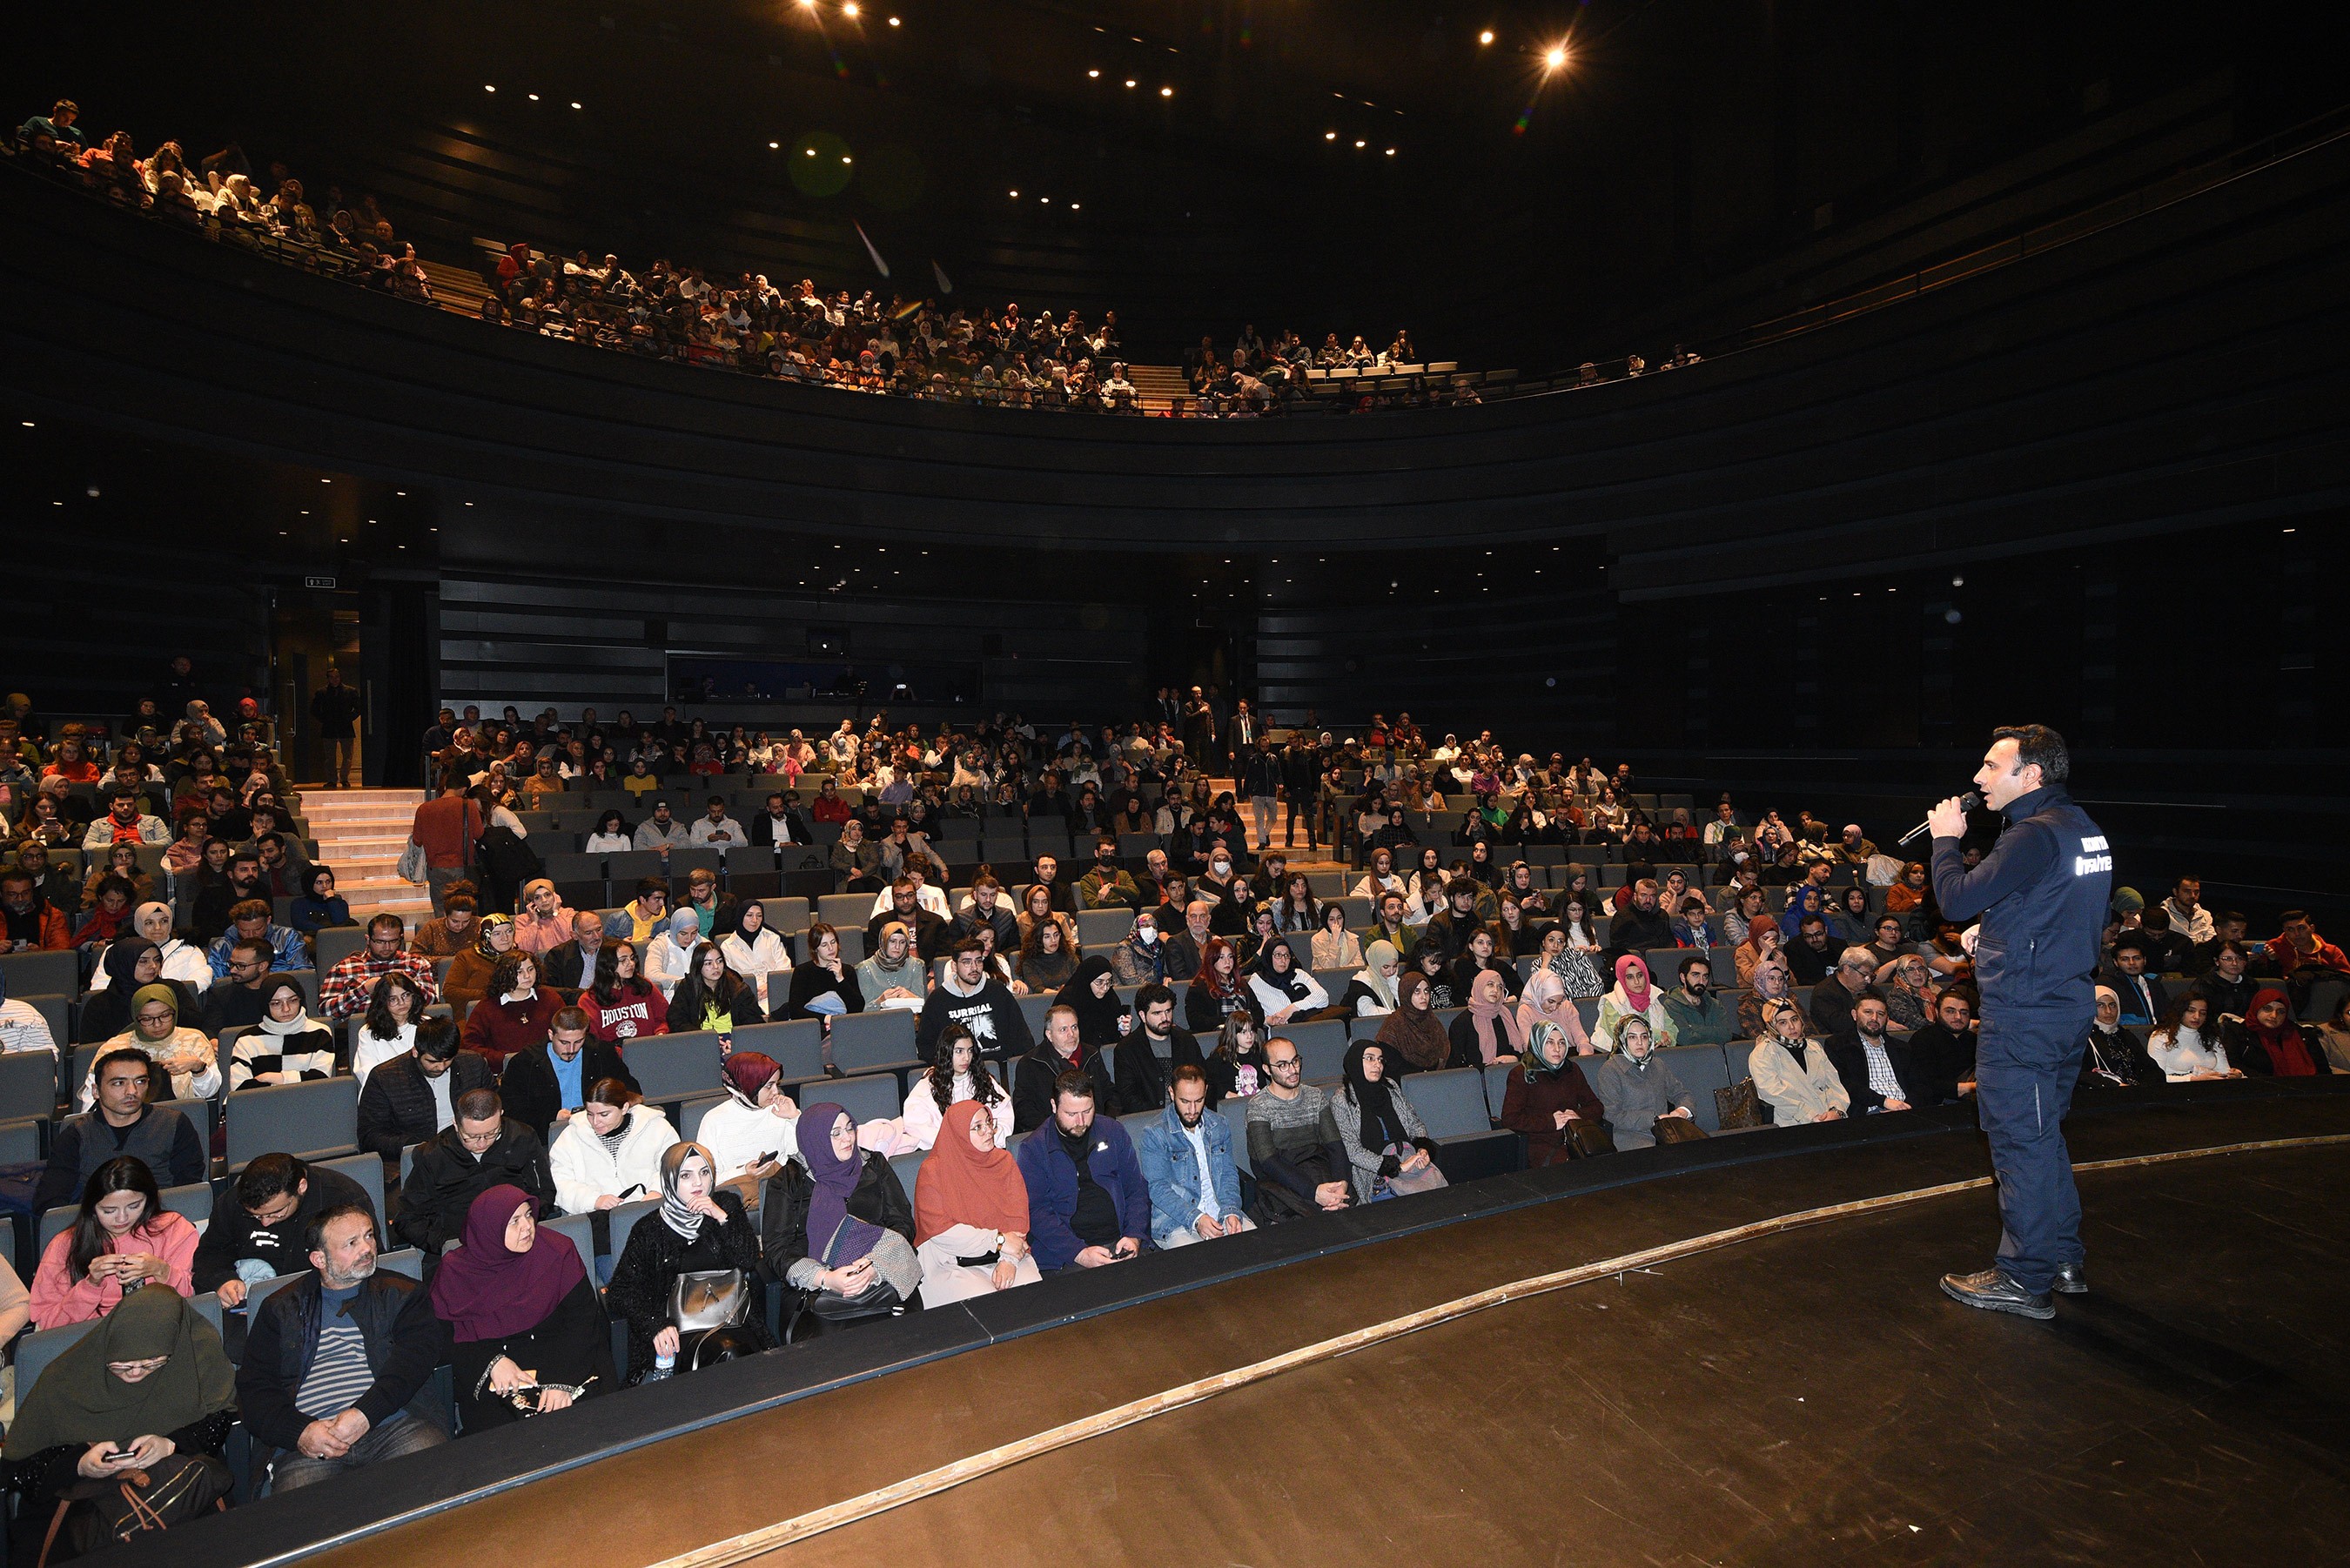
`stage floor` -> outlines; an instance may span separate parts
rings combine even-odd
[[[539,1562],[559,1538],[567,1568],[657,1563],[1595,1563],[2337,1562],[2350,1552],[2350,1145],[2250,1149],[2084,1172],[2093,1296],[2061,1300],[2050,1325],[1967,1311],[1933,1291],[1939,1272],[1978,1263],[1996,1235],[1991,1195],[1981,1187],[1861,1210],[1508,1302],[1266,1376],[1032,1457],[978,1457],[1118,1406],[1493,1287],[1794,1212],[1866,1202],[1982,1175],[1979,1139],[1948,1135],[1689,1173],[1461,1223],[1131,1307],[758,1413],[413,1522],[333,1555],[354,1563]],[[2075,1160],[2120,1159],[2344,1131],[2343,1105],[2262,1105],[2074,1119]],[[781,1545],[757,1532],[844,1504],[863,1516]],[[872,1495],[960,1460],[972,1480]]]

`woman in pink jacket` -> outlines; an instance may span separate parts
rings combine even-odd
[[[192,1266],[199,1238],[194,1226],[182,1215],[164,1209],[152,1172],[141,1159],[125,1155],[105,1162],[89,1179],[75,1222],[45,1248],[31,1290],[31,1318],[36,1328],[46,1329],[103,1317],[112,1311],[130,1290],[168,1288],[185,1297],[192,1293]]]

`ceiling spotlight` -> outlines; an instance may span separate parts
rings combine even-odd
[[[816,153],[815,149],[811,147],[806,150],[805,155],[811,158],[815,157]]]
[[[1049,196],[1039,196],[1040,203],[1046,204],[1050,204],[1050,200]]]
[[[1338,133],[1334,130],[1326,131],[1326,140],[1336,140]]]
[[[484,84],[484,91],[494,94],[497,90],[494,85],[488,84]]]
[[[1357,140],[1354,144],[1356,148],[1359,150],[1367,147],[1367,141],[1363,140]]]
[[[892,27],[897,27],[900,26],[900,19],[897,16],[893,16],[887,18],[887,25]]]
[[[1495,34],[1490,29],[1484,29],[1480,32],[1478,38],[1479,45],[1491,45],[1494,40]]]
[[[1389,147],[1385,150],[1384,156],[1392,157],[1397,154],[1398,150],[1393,147]]]
[[[855,20],[860,14],[859,6],[852,0],[841,6],[842,16]]]
[[[581,109],[583,106],[578,100],[571,100],[568,106],[577,110]]]
[[[851,163],[852,160],[849,155],[843,155],[840,161],[844,165]]]
[[[540,95],[534,93],[530,93],[526,95],[529,101],[540,101]]]
[[[1124,87],[1130,89],[1135,88],[1139,85],[1135,78],[1127,78],[1124,83]]]
[[[1161,98],[1171,98],[1174,90],[1171,86],[1163,86],[1159,90]]]
[[[1020,193],[1017,189],[1011,189],[1008,193],[1012,199],[1018,199]]]
[[[1567,61],[1567,52],[1564,46],[1554,46],[1543,57],[1545,68],[1549,70],[1555,70],[1564,67]]]
[[[99,486],[93,483],[86,486],[85,493],[88,498],[98,498],[100,494],[100,490]]]
[[[780,146],[780,142],[775,140],[771,140],[768,144],[771,150],[779,150]]]
[[[1081,203],[1075,202],[1070,202],[1069,206],[1071,211],[1080,210]]]
[[[23,428],[31,429],[36,428],[36,422],[30,420],[21,421]]]
[[[1089,68],[1087,74],[1089,79],[1098,78],[1101,73],[1098,68]]]

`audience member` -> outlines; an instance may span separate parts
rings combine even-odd
[[[1748,1070],[1760,1097],[1772,1108],[1776,1124],[1783,1126],[1842,1119],[1849,1111],[1851,1098],[1820,1040],[1807,1036],[1807,1015],[1790,1000],[1768,1003],[1764,1033],[1756,1039],[1748,1055]]]
[[[466,1212],[463,1247],[448,1251],[428,1287],[434,1314],[448,1330],[461,1427],[468,1435],[569,1407],[576,1399],[608,1394],[618,1383],[610,1349],[609,1322],[578,1251],[568,1238],[539,1227],[537,1199],[519,1188],[501,1183],[475,1196]]]
[[[796,1150],[795,1127],[800,1111],[784,1087],[780,1065],[763,1053],[738,1050],[726,1057],[720,1071],[725,1098],[706,1110],[697,1136],[712,1162],[719,1185],[731,1188],[746,1203]]]
[[[1098,1267],[1139,1255],[1150,1223],[1150,1198],[1127,1130],[1113,1117],[1097,1116],[1095,1080],[1081,1071],[1064,1072],[1052,1087],[1050,1123],[1023,1141],[1015,1158],[1028,1190],[1032,1244],[1040,1271],[1049,1273],[1079,1267]]]
[[[1655,1034],[1646,1018],[1634,1013],[1622,1020],[1615,1047],[1602,1057],[1589,1079],[1605,1109],[1617,1149],[1643,1148],[1654,1146],[1654,1123],[1666,1116],[1692,1117],[1692,1099],[1671,1068],[1658,1056]]]
[[[567,1214],[603,1212],[623,1202],[648,1198],[659,1190],[660,1157],[678,1140],[661,1108],[644,1105],[632,1082],[619,1076],[603,1076],[592,1082],[577,1112],[566,1122],[549,1147],[549,1165],[557,1211]]]
[[[143,1286],[155,1282],[183,1296],[192,1293],[192,1265],[200,1237],[192,1222],[164,1207],[152,1170],[137,1157],[123,1156],[106,1160],[83,1186],[75,1220],[44,1248],[31,1289],[30,1314],[34,1327],[47,1329],[106,1316]]]
[[[239,1417],[257,1445],[256,1468],[276,1492],[288,1491],[449,1440],[430,1382],[445,1355],[446,1334],[422,1286],[400,1273],[379,1271],[375,1216],[362,1205],[324,1210],[304,1228],[310,1272],[269,1296],[253,1315],[235,1379]]]
[[[1857,1114],[1907,1110],[1919,1104],[1933,1104],[1932,1090],[1920,1071],[1908,1043],[1887,1033],[1888,1014],[1883,996],[1869,985],[1852,999],[1849,1033],[1827,1036],[1824,1042],[1831,1062],[1835,1066]]]
[[[357,1136],[360,1147],[392,1163],[407,1147],[430,1141],[453,1126],[457,1103],[475,1092],[491,1092],[496,1077],[487,1060],[476,1052],[461,1049],[458,1026],[448,1019],[427,1019],[416,1026],[412,1051],[381,1061],[367,1077],[361,1088],[357,1111]]]
[[[1556,1023],[1539,1017],[1528,1028],[1528,1042],[1507,1077],[1499,1125],[1526,1137],[1528,1168],[1540,1168],[1580,1157],[1569,1126],[1574,1122],[1604,1123],[1606,1111],[1575,1062],[1573,1037]]]
[[[1363,1203],[1447,1185],[1434,1163],[1435,1147],[1406,1096],[1393,1091],[1393,1080],[1386,1072],[1387,1050],[1381,1042],[1357,1040],[1349,1047],[1344,1061],[1345,1085],[1330,1104],[1332,1116],[1349,1170],[1357,1200]],[[1390,1018],[1382,1032],[1397,1022]]]
[[[1976,1044],[1970,1001],[1966,993],[1956,989],[1943,993],[1937,1001],[1934,1021],[1911,1033],[1908,1044],[1912,1070],[1906,1080],[1917,1085],[1922,1106],[1957,1103],[1974,1092]]]
[[[633,1092],[638,1085],[616,1045],[590,1039],[588,1014],[577,1007],[562,1007],[552,1014],[545,1040],[515,1051],[505,1063],[499,1087],[507,1117],[528,1128],[550,1147],[587,1102],[588,1090],[605,1079],[618,1079]]]
[[[508,1056],[544,1042],[555,1015],[566,1003],[551,988],[540,988],[536,958],[517,950],[505,952],[498,959],[483,996],[472,1004],[462,1030],[464,1046],[480,1054],[496,1072],[504,1073]]]
[[[1256,1227],[1243,1209],[1240,1176],[1232,1153],[1230,1123],[1209,1109],[1207,1077],[1197,1066],[1176,1067],[1160,1119],[1143,1129],[1137,1158],[1149,1195],[1151,1239],[1156,1246],[1166,1249],[1240,1233]]]
[[[882,1314],[913,1303],[922,1273],[913,1247],[914,1218],[907,1198],[888,1160],[879,1152],[859,1149],[855,1120],[837,1104],[820,1102],[807,1106],[795,1130],[800,1160],[786,1163],[766,1182],[762,1201],[762,1248],[771,1274],[809,1297],[809,1307],[821,1319],[834,1321]]]
[[[712,1325],[700,1320],[712,1314],[725,1318],[732,1334],[758,1350],[771,1347],[764,1317],[760,1241],[735,1191],[718,1184],[711,1153],[698,1143],[680,1142],[661,1158],[661,1207],[632,1228],[613,1268],[605,1300],[626,1323],[629,1351],[626,1380],[632,1384],[693,1369],[692,1352]],[[693,1326],[681,1329],[672,1313],[680,1279],[688,1274],[698,1276],[699,1294],[707,1304]]]
[[[228,1082],[232,1091],[330,1078],[336,1075],[339,1054],[334,1033],[307,1013],[307,1002],[299,982],[286,975],[271,976],[262,988],[264,1012],[257,1024],[239,1035],[233,1046]]]
[[[528,1192],[545,1211],[554,1204],[554,1190],[544,1146],[533,1130],[507,1118],[496,1093],[478,1088],[457,1096],[452,1126],[417,1146],[394,1217],[392,1229],[402,1241],[436,1261],[448,1243],[461,1235],[473,1198],[504,1181]],[[380,1069],[374,1081],[380,1082],[388,1069]]]
[[[1677,1042],[1676,1026],[1660,992],[1652,987],[1647,963],[1638,954],[1626,952],[1617,958],[1614,967],[1616,984],[1600,1002],[1596,1023],[1589,1033],[1592,1044],[1602,1053],[1614,1052],[1625,1023],[1637,1016],[1647,1023],[1655,1049],[1671,1048]]]
[[[313,1220],[330,1210],[357,1207],[374,1216],[374,1208],[361,1187],[341,1172],[311,1165],[290,1154],[270,1153],[255,1158],[229,1186],[234,1204],[216,1205],[195,1251],[192,1265],[192,1292],[213,1292],[224,1308],[242,1305],[251,1285],[307,1267],[304,1241]]]
[[[1343,1209],[1351,1201],[1351,1167],[1332,1107],[1331,1096],[1318,1087],[1302,1083],[1303,1064],[1293,1041],[1274,1035],[1263,1045],[1264,1077],[1256,1093],[1250,1096],[1245,1122],[1251,1160],[1266,1217],[1276,1222]]]
[[[916,1179],[914,1241],[921,1271],[920,1293],[924,1307],[936,1308],[962,1299],[1038,1282],[1042,1277],[1027,1241],[1030,1216],[1027,1188],[1017,1163],[1003,1146],[1003,1124],[979,1098],[957,1098],[947,1106]]]
[[[2171,999],[2147,1035],[2147,1054],[2163,1072],[2168,1082],[2210,1081],[2245,1075],[2241,1068],[2231,1065],[2222,1032],[2211,1023],[2212,1005],[2198,990],[2192,989]]]
[[[101,1167],[123,1157],[134,1158],[151,1172],[162,1172],[175,1187],[204,1180],[209,1157],[192,1123],[173,1106],[149,1103],[156,1069],[143,1051],[120,1047],[101,1054],[94,1063],[95,1104],[90,1115],[67,1119],[56,1131],[47,1164],[31,1199],[35,1216],[79,1198]]]

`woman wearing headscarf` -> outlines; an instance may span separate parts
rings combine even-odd
[[[567,1236],[538,1226],[535,1200],[519,1187],[498,1183],[481,1192],[468,1208],[462,1246],[447,1250],[430,1284],[431,1303],[452,1339],[451,1360],[463,1432],[469,1434],[567,1407],[578,1397],[600,1397],[618,1385],[610,1350],[609,1322],[577,1248]]]
[[[1748,1066],[1758,1095],[1773,1108],[1776,1126],[1839,1120],[1850,1112],[1850,1095],[1819,1040],[1808,1037],[1804,1012],[1790,1000],[1774,1000],[1764,1004],[1766,1020],[1751,1050]]]
[[[629,1346],[628,1382],[634,1383],[660,1369],[660,1360],[681,1363],[681,1351],[689,1348],[671,1314],[677,1281],[687,1273],[734,1276],[746,1298],[743,1319],[731,1332],[762,1349],[770,1348],[760,1286],[760,1239],[748,1221],[743,1201],[732,1189],[719,1186],[711,1152],[700,1143],[681,1142],[672,1146],[661,1158],[661,1207],[631,1228],[606,1292],[606,1303],[626,1320]],[[690,1357],[672,1370],[691,1368]]]
[[[1603,1053],[1617,1050],[1616,1038],[1625,1020],[1640,1016],[1648,1022],[1655,1049],[1668,1049],[1675,1043],[1675,1025],[1662,1003],[1662,993],[1652,986],[1647,965],[1638,955],[1627,953],[1619,957],[1615,967],[1617,984],[1601,1002],[1592,1037],[1595,1046]]]
[[[442,998],[454,1009],[469,1008],[487,995],[500,960],[515,950],[515,932],[512,918],[502,913],[483,916],[478,921],[474,943],[452,957],[442,982]]]
[[[745,1202],[796,1147],[795,1132],[799,1108],[784,1088],[780,1064],[763,1053],[739,1050],[725,1058],[720,1072],[726,1098],[706,1110],[697,1133],[700,1141],[712,1157],[720,1184],[731,1187]]]
[[[2229,1025],[2227,1032],[2233,1059],[2249,1075],[2312,1076],[2332,1070],[2310,1051],[2301,1029],[2293,1020],[2286,993],[2272,987],[2256,992],[2241,1023]]]
[[[1529,1031],[1528,1046],[1508,1075],[1500,1124],[1527,1138],[1529,1168],[1540,1168],[1577,1158],[1567,1134],[1568,1123],[1579,1119],[1604,1123],[1604,1108],[1574,1059],[1578,1053],[1567,1031],[1547,1019],[1537,1021]]]
[[[646,1198],[660,1189],[660,1158],[677,1141],[673,1128],[660,1107],[644,1105],[625,1079],[608,1077],[597,1080],[584,1094],[582,1106],[552,1140],[548,1159],[558,1210],[566,1215],[606,1211],[622,1202]]]
[[[175,987],[158,982],[140,985],[130,992],[130,1028],[103,1043],[108,1048],[129,1047],[143,1051],[171,1080],[171,1099],[212,1098],[221,1093],[222,1078],[216,1061],[217,1044],[213,1036],[196,1027],[181,1023],[183,999]],[[76,1101],[78,1108],[87,1111],[95,1101],[94,1072],[87,1073]]]
[[[1937,998],[1930,965],[1923,956],[1915,952],[1901,955],[1882,967],[1878,983],[1887,1002],[1889,1022],[1896,1027],[1910,1032],[1924,1027],[1930,1020]]]
[[[219,1458],[234,1421],[234,1372],[216,1332],[172,1291],[142,1289],[57,1356],[30,1388],[18,1390],[16,1419],[7,1429],[5,1451],[31,1518],[51,1512],[65,1493],[84,1483],[124,1482],[174,1521],[192,1517],[229,1490],[234,1480]]]
[[[1546,1024],[1563,1033],[1573,1054],[1589,1055],[1594,1049],[1581,1021],[1579,1011],[1557,973],[1539,968],[1527,981],[1518,1003],[1516,1018],[1519,1030],[1531,1046],[1537,1031]]]
[[[1366,1203],[1396,1194],[1389,1184],[1398,1178],[1411,1178],[1413,1189],[1446,1184],[1433,1169],[1434,1146],[1405,1095],[1394,1092],[1383,1042],[1356,1041],[1344,1058],[1345,1085],[1329,1105],[1349,1167],[1356,1200]]]
[[[879,928],[878,950],[858,965],[855,973],[867,1011],[888,1005],[919,1010],[928,995],[929,966],[915,950],[912,934],[904,921],[891,919]]]
[[[2094,1018],[2085,1038],[2079,1085],[2083,1086],[2129,1087],[2144,1086],[2164,1081],[2163,1072],[2152,1060],[2139,1036],[2121,1024],[2119,994],[2109,986],[2096,985]]]
[[[338,1055],[335,1035],[324,1023],[307,1015],[307,1000],[299,982],[287,973],[266,977],[262,988],[263,1015],[258,1024],[240,1034],[233,1046],[229,1073],[230,1091],[334,1077]]]
[[[1791,889],[1787,905],[1779,920],[1778,925],[1783,940],[1792,942],[1797,939],[1803,919],[1808,915],[1817,914],[1827,921],[1829,912],[1827,904],[1819,888],[1806,881]],[[1864,942],[1868,939],[1865,931],[1859,940]]]
[[[1088,1052],[1103,1045],[1118,1044],[1131,1027],[1131,1012],[1115,994],[1113,971],[1109,959],[1097,955],[1082,960],[1073,975],[1055,996],[1055,1005],[1070,1007],[1077,1015],[1080,1043]]]
[[[131,928],[138,936],[156,946],[160,964],[156,978],[183,986],[191,994],[199,996],[208,990],[214,978],[208,960],[203,949],[174,935],[171,906],[156,900],[140,905],[132,913]],[[113,977],[102,956],[90,985],[93,993],[110,988]],[[116,946],[129,938],[118,938]]]
[[[104,1317],[127,1297],[151,1288],[191,1294],[197,1233],[190,1220],[164,1207],[151,1169],[137,1157],[119,1156],[101,1164],[84,1185],[77,1218],[44,1248],[31,1289],[30,1313],[34,1326],[44,1329]]]
[[[1666,1116],[1690,1116],[1693,1102],[1685,1087],[1658,1054],[1648,1022],[1639,1015],[1625,1017],[1617,1047],[1600,1060],[1588,1078],[1607,1110],[1613,1139],[1619,1148],[1643,1148],[1654,1146],[1653,1125]]]
[[[1342,1012],[1347,1017],[1384,1017],[1395,1011],[1396,1000],[1395,983],[1402,964],[1395,945],[1382,939],[1372,941],[1365,954],[1365,968],[1353,978],[1337,1003]]]
[[[885,1308],[913,1302],[922,1272],[913,1248],[914,1220],[910,1206],[893,1169],[881,1153],[858,1148],[857,1126],[844,1107],[821,1101],[807,1106],[795,1129],[801,1162],[788,1164],[766,1184],[762,1199],[762,1246],[770,1272],[794,1289],[812,1293],[819,1317],[832,1307]]]
[[[921,1272],[920,1295],[926,1308],[1042,1280],[1027,1243],[1029,1211],[1026,1185],[1012,1155],[1003,1147],[997,1123],[976,1100],[958,1100],[947,1109],[935,1142],[917,1175],[914,1240]]]
[[[1466,1052],[1457,1053],[1444,1027],[1436,1021],[1431,1004],[1432,988],[1426,975],[1417,969],[1402,971],[1396,982],[1397,1007],[1381,1023],[1375,1039],[1385,1049],[1383,1065],[1387,1077],[1399,1078],[1415,1071],[1430,1071],[1469,1064],[1472,1057]]]
[[[1307,1022],[1324,1014],[1331,1007],[1327,993],[1308,970],[1299,964],[1293,937],[1284,934],[1271,938],[1250,971],[1248,990],[1256,1012],[1268,1029]]]
[[[1753,971],[1752,988],[1741,996],[1737,1038],[1760,1039],[1767,1025],[1767,1011],[1772,1003],[1792,1002],[1794,991],[1793,974],[1783,960],[1775,956]]]
[[[1781,927],[1762,918],[1750,923],[1747,938],[1734,950],[1733,958],[1741,986],[1752,986],[1755,971],[1766,962],[1787,963],[1783,956],[1785,938]]]
[[[1469,1007],[1452,1020],[1448,1032],[1454,1060],[1466,1057],[1470,1065],[1491,1065],[1499,1061],[1523,1055],[1527,1049],[1527,1037],[1498,973],[1490,970],[1479,972],[1471,983]]]
[[[176,992],[179,1013],[191,1019],[201,1015],[197,992],[184,982],[167,981],[161,977],[162,950],[144,936],[127,936],[109,945],[100,959],[99,972],[106,983],[92,990],[83,1000],[76,1029],[77,1043],[86,1044],[108,1042],[132,1027],[131,998],[140,987],[160,983]]]

